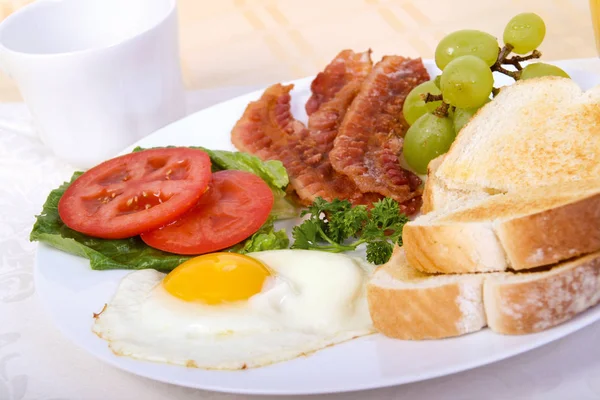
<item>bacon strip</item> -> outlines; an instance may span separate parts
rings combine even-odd
[[[293,118],[290,109],[290,103],[291,97],[288,93],[293,89],[293,85],[287,85],[275,84],[265,90],[260,99],[249,104],[244,113],[231,132],[231,140],[235,147],[240,151],[253,154],[264,160],[276,158],[277,149],[283,147],[293,138],[297,131],[305,130],[304,126]]]
[[[360,53],[356,53],[351,50],[343,50],[336,56],[324,70],[318,74],[311,84],[312,95],[308,100],[305,106],[306,111],[309,116],[313,114],[323,104],[333,99],[336,94],[347,84],[352,81],[358,80],[362,81],[369,73],[372,69],[371,50]]]
[[[336,198],[349,200],[355,204],[370,204],[382,197],[378,194],[372,193],[363,194],[348,176],[338,173],[332,168],[328,155],[333,147],[333,142],[346,111],[360,89],[360,81],[356,80],[346,85],[332,100],[322,105],[309,119],[309,129],[291,117],[289,92],[292,86],[274,85],[266,90],[260,100],[249,104],[244,114],[232,131],[232,141],[239,150],[254,154],[264,160],[276,159],[282,161],[290,178],[290,183],[302,204],[310,205],[319,195],[329,201]]]
[[[360,82],[356,80],[347,85],[331,100],[323,104],[319,108],[309,119],[309,124],[308,136],[296,143],[293,152],[284,164],[292,177],[291,182],[298,196],[304,204],[310,204],[319,196],[331,202],[334,198],[350,200],[353,204],[370,204],[382,197],[374,193],[362,193],[350,178],[336,172],[333,168],[329,159],[329,154],[333,147],[333,143],[347,110],[360,89]]]
[[[362,192],[375,192],[394,199],[403,205],[403,211],[409,214],[416,212],[420,204],[420,180],[415,174],[402,168],[397,160],[402,148],[404,135],[408,127],[402,115],[402,107],[405,99],[412,88],[430,78],[420,59],[413,60],[398,56],[386,56],[378,63],[364,82],[360,92],[352,103],[340,128],[329,157],[335,170],[351,178]]]

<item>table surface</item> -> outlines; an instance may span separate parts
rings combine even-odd
[[[525,10],[539,12],[548,25],[547,43],[541,48],[547,59],[592,57],[596,55],[587,3],[583,0],[529,0],[525,1],[465,0],[394,1],[376,0],[316,1],[234,0],[218,1],[180,0],[182,65],[187,86],[191,89],[188,100],[190,110],[196,110],[276,81],[292,79],[316,73],[333,54],[346,46],[356,49],[373,48],[376,56],[386,53],[431,57],[437,41],[446,33],[466,25],[500,34],[503,26],[512,15]],[[120,399],[141,398],[151,400],[176,399],[243,399],[248,397],[199,391],[150,381],[107,366],[73,345],[57,331],[43,311],[42,304],[35,294],[32,272],[36,245],[27,240],[34,219],[49,191],[70,176],[73,169],[56,158],[28,131],[30,117],[23,103],[0,104],[0,399],[55,400]],[[424,382],[385,389],[339,395],[316,396],[317,399],[378,399],[397,398],[416,399],[600,399],[600,346],[596,345],[600,327],[598,323],[564,339],[525,354],[478,369]],[[0,76],[0,102],[19,101],[18,93],[8,78]],[[0,19],[23,4],[30,0],[0,0]],[[600,62],[596,58],[581,61],[580,68],[600,72]]]
[[[504,26],[513,16],[521,12],[535,12],[542,16],[547,26],[546,38],[540,49],[548,60],[594,57],[596,53],[588,0],[301,0],[177,0],[179,12],[180,50],[184,80],[189,90],[260,84],[264,86],[273,82],[289,80],[313,75],[319,71],[342,49],[350,48],[360,52],[372,47],[374,60],[385,54],[397,54],[414,57],[432,58],[437,44],[445,35],[458,29],[481,29],[501,39]],[[10,79],[0,74],[0,101],[16,101],[20,99],[19,93]],[[0,20],[16,9],[33,0],[0,0]]]

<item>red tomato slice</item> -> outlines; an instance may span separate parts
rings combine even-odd
[[[205,192],[211,177],[211,165],[209,156],[203,151],[186,148],[167,148],[163,149],[152,149],[129,154],[111,159],[87,171],[71,184],[59,201],[58,210],[60,217],[69,228],[91,236],[109,239],[117,239],[135,236],[145,231],[152,230],[172,222],[194,206]]]
[[[152,231],[143,233],[141,237],[145,243],[155,248],[172,253],[191,255],[208,253],[226,248],[238,243],[255,233],[267,220],[273,206],[274,198],[272,192],[266,183],[259,177],[251,173],[233,170],[214,172],[209,188],[199,201],[198,205],[175,222],[162,228]]]

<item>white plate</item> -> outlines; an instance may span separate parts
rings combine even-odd
[[[593,308],[567,323],[541,333],[522,336],[502,336],[486,330],[454,339],[417,342],[394,340],[378,335],[361,338],[320,351],[310,356],[261,368],[234,372],[210,371],[139,361],[113,355],[106,343],[91,332],[92,314],[101,310],[104,303],[110,300],[119,282],[129,271],[94,271],[90,269],[88,261],[59,251],[41,244],[38,249],[35,273],[36,288],[41,300],[61,331],[75,343],[97,357],[112,365],[135,374],[160,381],[189,387],[219,391],[252,394],[311,394],[350,391],[389,386],[418,381],[450,374],[491,363],[535,348],[570,334],[600,319],[600,307]],[[249,102],[259,97],[262,91],[246,95],[199,112],[158,131],[137,144],[145,147],[169,145],[199,145],[215,149],[233,149],[229,137],[230,130]],[[309,94],[310,78],[294,81],[296,87],[293,93],[293,111],[301,120],[306,118],[303,106]],[[572,62],[560,63],[584,89],[600,82],[600,77],[574,69]],[[433,73],[436,69],[427,63]]]

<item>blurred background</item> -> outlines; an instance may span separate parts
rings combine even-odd
[[[390,53],[416,57],[432,58],[436,44],[446,34],[458,29],[471,28],[483,30],[501,38],[505,24],[517,13],[529,11],[537,13],[545,20],[547,29],[546,38],[541,48],[545,60],[593,57],[597,55],[594,40],[588,0],[218,0],[178,0],[180,29],[180,49],[185,85],[190,89],[207,89],[228,86],[265,85],[270,83],[312,75],[324,67],[336,53],[345,48],[361,51],[369,47],[373,49],[375,58]],[[9,78],[0,74],[0,102],[21,101],[19,93]],[[0,19],[4,18],[33,0],[0,0]]]

